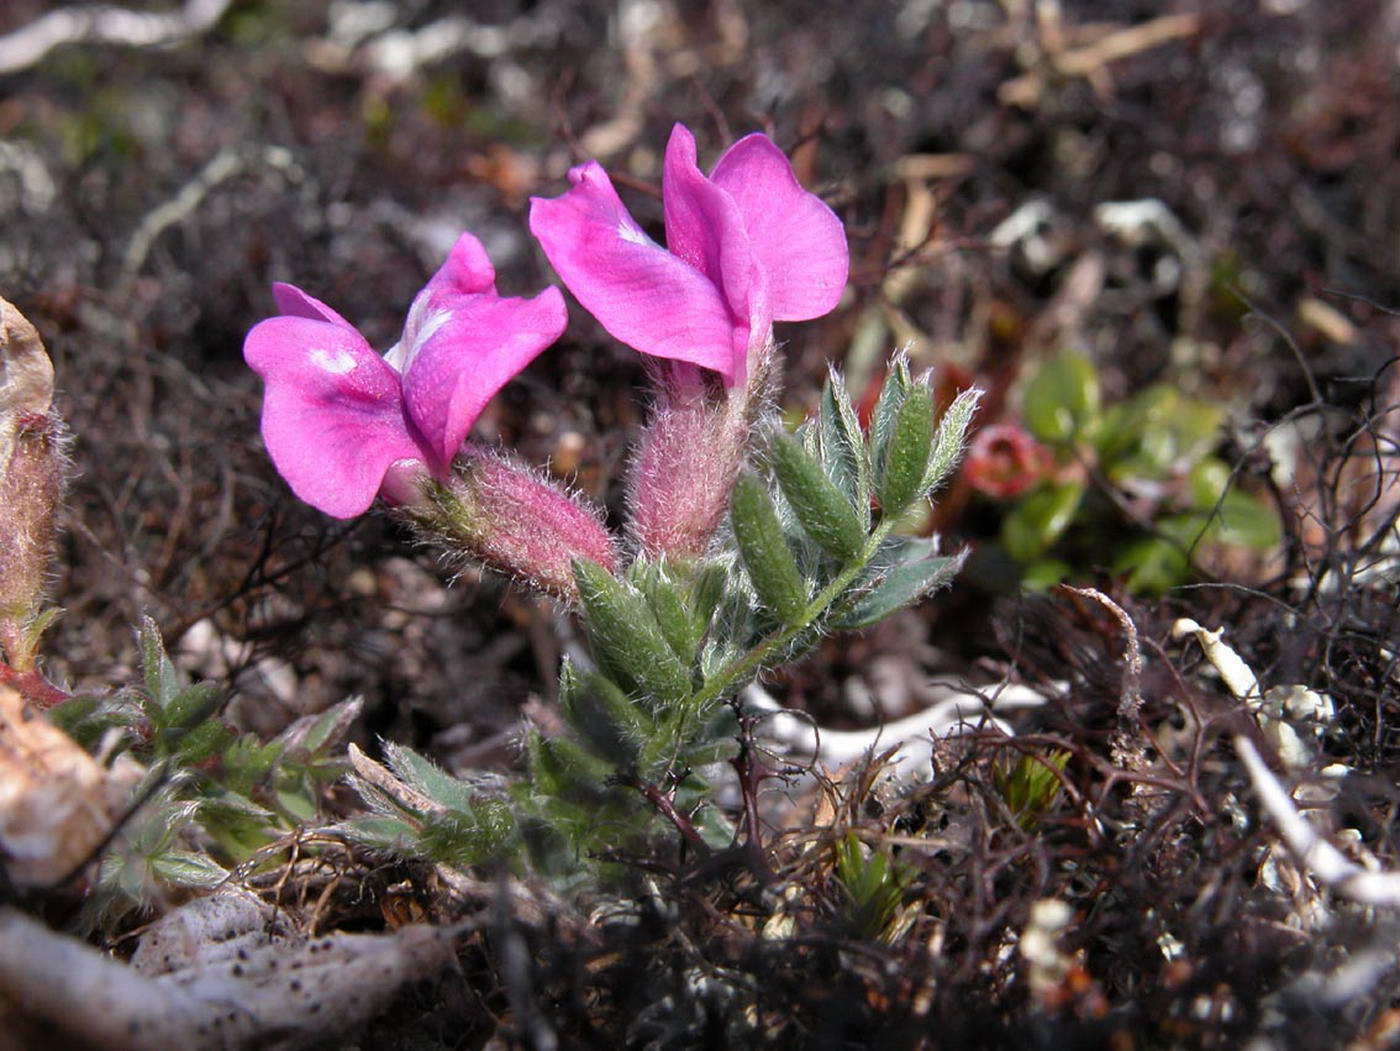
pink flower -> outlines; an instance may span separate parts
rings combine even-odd
[[[663,176],[663,204],[668,249],[653,242],[624,208],[602,166],[590,161],[568,173],[574,188],[557,199],[532,198],[530,225],[551,263],[569,289],[615,338],[648,355],[696,364],[720,373],[729,387],[745,383],[750,355],[769,340],[772,322],[806,320],[829,312],[837,304],[848,274],[849,256],[840,219],[818,198],[801,188],[785,155],[763,134],[751,134],[732,145],[707,177],[697,168],[695,139],[685,126],[676,124],[667,148]]]
[[[350,518],[366,511],[378,494],[397,504],[413,499],[416,480],[425,472],[443,481],[467,433],[493,395],[561,335],[568,318],[561,293],[552,287],[532,299],[497,297],[494,270],[479,241],[463,233],[444,264],[413,300],[400,341],[381,358],[351,324],[323,303],[289,284],[273,286],[280,314],[256,325],[245,338],[244,359],[267,383],[261,427],[266,446],[280,474],[302,500],[335,517]]]
[[[979,429],[970,446],[963,467],[964,474],[973,488],[993,498],[1006,500],[1013,499],[1049,476],[1054,466],[1050,452],[1021,427],[1013,423],[999,423]]]

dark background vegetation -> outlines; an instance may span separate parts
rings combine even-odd
[[[269,282],[291,280],[349,316],[377,347],[394,342],[406,306],[462,228],[479,235],[498,268],[502,294],[532,294],[551,278],[524,225],[528,195],[560,193],[568,165],[598,156],[642,222],[659,232],[659,159],[672,122],[688,123],[708,164],[738,134],[766,130],[846,222],[852,253],[852,288],[835,315],[787,331],[785,410],[810,410],[829,360],[869,375],[889,348],[911,338],[914,360],[987,385],[994,414],[1020,369],[1067,345],[1095,358],[1111,401],[1161,379],[1230,406],[1229,452],[1247,485],[1270,492],[1263,431],[1289,416],[1324,421],[1291,489],[1273,488],[1289,534],[1276,559],[1201,567],[1219,585],[1133,606],[1144,635],[1161,642],[1173,615],[1220,625],[1265,679],[1329,689],[1342,709],[1333,748],[1370,778],[1353,803],[1374,852],[1389,858],[1395,789],[1395,568],[1377,584],[1348,586],[1370,540],[1394,530],[1393,503],[1356,509],[1338,475],[1362,435],[1393,458],[1400,295],[1400,7],[1382,0],[1144,0],[669,3],[664,0],[361,4],[236,0],[208,33],[166,48],[69,45],[0,78],[0,290],[38,325],[54,357],[76,465],[55,597],[67,611],[47,642],[48,671],[74,686],[123,683],[133,676],[132,624],[149,613],[192,672],[228,682],[231,719],[265,733],[354,692],[368,698],[362,743],[387,734],[458,766],[507,765],[521,708],[545,718],[559,642],[553,611],[469,573],[448,589],[438,562],[377,516],[338,524],[298,503],[271,469],[257,435],[260,387],[240,358],[243,333],[272,309]],[[920,960],[948,1025],[942,1046],[972,1046],[993,1022],[1018,1047],[1147,1031],[1153,1040],[1219,1047],[1289,1016],[1294,1035],[1366,1032],[1391,1001],[1381,990],[1350,1014],[1310,1015],[1312,1030],[1267,995],[1364,936],[1359,918],[1309,942],[1277,902],[1250,913],[1254,862],[1220,816],[1193,809],[1112,860],[1088,859],[1073,877],[1061,851],[1086,848],[1069,823],[1011,851],[1039,875],[999,885],[1009,857],[985,858],[971,888],[951,876],[929,900],[976,919],[948,936],[946,966]],[[861,640],[841,639],[774,689],[832,724],[854,725],[909,711],[909,690],[874,712],[851,709],[847,685],[893,663],[902,682],[1017,669],[1030,680],[1081,684],[1044,725],[1091,753],[1111,705],[1119,640],[1091,613],[1049,600],[1024,606],[970,585]],[[644,372],[574,305],[570,331],[488,408],[477,431],[557,470],[615,508]],[[810,956],[725,961],[775,975],[772,994],[838,1048],[881,1030],[898,1047],[928,1025],[896,1002],[913,950],[846,957],[830,942]],[[1031,898],[1073,887],[1094,917],[1092,978],[1111,1013],[1073,1000],[1063,1021],[1018,1022],[1027,1001],[986,969]],[[1098,205],[1152,198],[1166,207],[1193,247],[1127,243],[1094,221]],[[1171,972],[1141,918],[1152,908],[1183,916],[1194,973]],[[1035,200],[1049,206],[1037,237],[1049,263],[992,241],[1001,223]],[[987,536],[987,508],[956,493],[939,526],[953,546]],[[593,1040],[635,1012],[621,983],[594,1017]],[[12,0],[0,9],[0,34],[23,26],[52,5]],[[1171,16],[1197,20],[1156,42],[1117,34]],[[1239,787],[1238,774],[1214,768],[1193,789],[1214,800]],[[854,351],[875,317],[886,327],[878,351]],[[815,1001],[811,975],[830,986],[834,1014]],[[413,61],[412,47],[447,40],[441,54]],[[1094,295],[1076,295],[1074,278],[1096,273]],[[1207,895],[1199,866],[1219,865]],[[1091,563],[1081,579],[1112,586]]]

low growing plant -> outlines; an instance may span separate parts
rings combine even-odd
[[[1067,350],[1046,361],[1030,379],[1024,391],[1020,424],[1006,423],[984,429],[973,442],[965,471],[974,487],[1008,506],[1000,526],[999,547],[1019,566],[1025,585],[1043,587],[1064,580],[1077,570],[1103,568],[1122,576],[1131,592],[1155,594],[1191,579],[1195,554],[1204,545],[1228,545],[1261,552],[1274,548],[1282,539],[1278,516],[1262,499],[1237,487],[1231,467],[1217,456],[1225,412],[1220,405],[1186,395],[1167,383],[1154,384],[1121,404],[1103,405],[1096,368],[1084,355]]]
[[[109,918],[135,906],[148,906],[166,889],[210,888],[228,878],[233,868],[275,864],[281,856],[263,853],[285,835],[321,819],[321,800],[327,786],[344,775],[343,738],[362,710],[359,698],[347,699],[318,714],[300,718],[270,742],[236,730],[221,718],[222,696],[215,684],[187,681],[171,663],[155,623],[146,618],[137,636],[142,658],[142,683],[107,694],[78,694],[50,709],[49,716],[79,743],[100,752],[109,764],[125,756],[144,771],[113,847],[103,855],[96,879],[97,892],[86,906],[92,918]]]
[[[564,732],[526,731],[524,777],[458,780],[404,746],[384,743],[385,766],[340,742],[360,710],[352,698],[264,743],[224,722],[220,689],[179,675],[152,621],[141,626],[142,684],[116,692],[70,697],[39,674],[34,646],[47,617],[41,587],[53,554],[54,514],[64,475],[60,421],[48,409],[50,372],[19,384],[37,358],[7,351],[7,400],[0,403],[0,509],[22,518],[21,544],[0,575],[0,671],[89,750],[132,759],[142,782],[98,873],[94,916],[149,903],[163,887],[205,887],[276,861],[292,833],[327,823],[318,806],[327,784],[348,772],[369,810],[340,820],[337,834],[386,853],[447,865],[527,867],[573,884],[613,858],[653,851],[659,836],[700,857],[744,839],[756,871],[765,868],[752,812],[741,837],[715,802],[709,779],[715,764],[731,762],[750,786],[760,777],[741,691],[760,676],[809,652],[826,633],[870,626],[950,581],[964,558],[895,531],[956,469],[979,394],[966,391],[936,420],[931,380],[894,357],[866,428],[833,370],[815,415],[788,434],[772,402],[780,366],[773,321],[814,319],[837,306],[850,264],[840,220],[798,183],[786,158],[763,134],[741,139],[704,175],[689,131],[678,124],[666,152],[663,194],[668,247],[654,243],[624,208],[604,170],[593,162],[574,169],[567,194],[533,201],[530,226],[566,285],[615,337],[648,356],[653,377],[649,417],[634,454],[622,532],[610,530],[600,508],[503,451],[467,442],[473,423],[496,392],[564,332],[564,296],[552,287],[529,299],[501,297],[481,243],[464,233],[409,308],[400,341],[381,357],[337,310],[290,284],[274,287],[279,314],[254,326],[243,345],[246,361],[266,382],[261,431],[274,465],[299,497],[333,517],[354,518],[378,502],[450,561],[479,563],[573,610],[588,645],[563,661],[558,682]]]
[[[660,825],[697,855],[725,847],[736,835],[712,799],[706,769],[738,757],[743,688],[773,668],[803,656],[825,633],[871,625],[952,579],[963,557],[940,555],[931,541],[895,535],[892,527],[955,470],[978,396],[969,391],[936,421],[930,382],[899,356],[889,369],[867,433],[835,372],[815,416],[789,435],[779,426],[771,395],[780,368],[771,323],[817,317],[834,308],[845,285],[849,258],[840,221],[798,183],[785,156],[763,135],[733,144],[707,177],[697,166],[694,139],[678,124],[667,149],[662,187],[668,247],[654,243],[624,208],[603,168],[591,162],[571,171],[569,193],[532,202],[531,228],[568,288],[613,336],[648,356],[654,378],[651,411],[631,468],[623,536],[611,533],[599,508],[501,452],[463,443],[489,396],[559,335],[565,323],[562,298],[552,289],[528,301],[497,297],[492,267],[474,238],[465,235],[410,309],[402,340],[381,358],[335,310],[289,285],[277,289],[282,314],[252,329],[244,353],[267,383],[262,430],[275,463],[299,495],[332,515],[358,515],[378,496],[407,526],[455,560],[478,562],[574,608],[589,646],[561,668],[559,693],[566,733],[527,732],[527,774],[518,784],[465,785],[403,747],[387,746],[388,768],[363,766],[356,777],[375,814],[344,826],[361,841],[408,855],[461,864],[526,855],[539,870],[567,877],[620,852],[645,850]]]

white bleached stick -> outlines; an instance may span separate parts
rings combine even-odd
[[[1262,806],[1276,826],[1283,841],[1301,864],[1321,882],[1343,896],[1366,905],[1400,905],[1400,874],[1387,872],[1371,872],[1354,863],[1323,837],[1312,824],[1300,814],[1288,793],[1272,773],[1250,740],[1242,735],[1234,737],[1235,748],[1246,768]]]
[[[142,12],[108,5],[99,5],[65,8],[49,12],[16,30],[0,37],[0,75],[15,72],[37,64],[52,48],[71,43],[91,42],[143,47],[172,43],[203,32],[212,27],[230,6],[231,0],[188,0],[180,11],[171,13]]]

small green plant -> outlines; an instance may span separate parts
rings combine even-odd
[[[103,857],[93,915],[110,916],[132,905],[149,903],[162,888],[207,887],[227,877],[231,867],[244,864],[278,838],[318,818],[323,788],[344,773],[346,763],[336,754],[345,733],[361,711],[359,698],[348,699],[317,715],[298,720],[267,743],[250,734],[239,734],[219,716],[221,696],[214,684],[187,681],[170,660],[155,622],[145,619],[138,634],[142,660],[142,684],[104,695],[77,695],[49,710],[54,722],[82,745],[101,752],[109,762],[122,755],[146,769],[132,796],[132,809],[111,849]]]
[[[1065,751],[1057,751],[1045,756],[1022,755],[1013,761],[999,762],[993,769],[993,786],[1023,831],[1032,831],[1057,798],[1061,790],[1060,774],[1064,769],[1071,754]]]
[[[351,748],[352,782],[371,812],[349,817],[337,827],[352,840],[375,850],[463,868],[500,861],[515,834],[515,821],[503,794],[453,777],[408,747],[384,742],[387,769]]]
[[[883,849],[867,851],[853,830],[835,842],[834,849],[836,858],[835,873],[844,895],[843,907],[838,916],[838,925],[852,936],[870,939],[888,938],[903,902],[907,880],[888,851]]]
[[[1082,569],[1106,567],[1123,577],[1129,591],[1156,595],[1191,578],[1194,554],[1202,545],[1223,544],[1263,551],[1278,545],[1282,535],[1277,515],[1263,500],[1236,487],[1231,468],[1216,455],[1225,410],[1218,405],[1186,395],[1166,384],[1155,384],[1123,403],[1103,406],[1096,369],[1085,356],[1068,350],[1050,359],[1032,376],[1023,396],[1022,419],[1025,429],[975,442],[967,463],[973,485],[992,496],[1013,501],[1001,524],[999,545],[1020,567],[1027,586],[1048,586]]]

